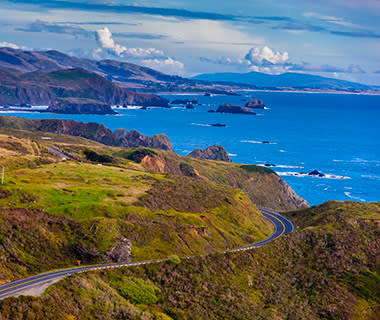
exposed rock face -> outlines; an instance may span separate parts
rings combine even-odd
[[[116,242],[110,249],[107,253],[105,258],[107,262],[112,262],[121,263],[130,262],[131,260],[132,245],[131,241],[125,238],[123,238]]]
[[[173,171],[168,166],[166,159],[159,155],[152,156],[146,155],[142,160],[141,162],[145,167],[154,172],[161,173],[167,173]]]
[[[151,137],[150,136],[146,136],[140,133],[135,130],[129,132],[125,129],[118,129],[114,131],[115,137],[119,139],[121,143],[121,146],[130,148],[141,147],[157,148],[169,151],[174,151],[173,147],[169,138],[164,134],[155,135]]]
[[[82,258],[90,260],[96,259],[100,257],[100,253],[95,249],[88,248],[85,244],[81,243],[77,242],[79,243],[75,243],[72,248],[77,255]]]
[[[243,107],[235,105],[229,104],[224,104],[220,105],[216,111],[216,112],[223,113],[243,114],[255,115],[256,113],[252,111],[252,109],[251,108]]]
[[[88,99],[80,98],[60,98],[53,101],[48,108],[48,111],[56,113],[73,114],[116,114],[109,105],[100,101]]]
[[[309,205],[307,201],[296,194],[294,190],[283,180],[280,177],[278,181],[280,187],[288,200],[295,208],[305,208],[309,207]]]
[[[265,107],[265,105],[262,100],[257,99],[253,98],[251,100],[246,103],[245,107],[250,108],[260,109],[264,109]]]
[[[44,119],[38,119],[32,120],[14,117],[0,116],[0,126],[5,126],[11,128],[25,130],[34,130],[54,133],[59,134],[64,134],[83,137],[92,140],[108,145],[124,147],[145,147],[161,149],[169,151],[174,151],[173,147],[169,138],[165,134],[154,135],[153,137],[145,136],[134,130],[129,132],[124,129],[119,129],[113,132],[102,124],[94,123],[85,123],[72,120]]]
[[[217,160],[222,161],[231,162],[231,160],[226,150],[220,145],[216,146],[210,146],[209,148],[205,149],[196,149],[187,155],[187,156],[195,158],[213,160]]]

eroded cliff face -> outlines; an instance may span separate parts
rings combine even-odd
[[[284,195],[288,200],[288,202],[296,208],[305,208],[309,207],[309,205],[307,201],[298,195],[296,193],[283,179],[279,178],[278,181],[279,186]]]

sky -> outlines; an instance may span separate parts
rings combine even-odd
[[[95,0],[91,1],[69,0],[18,0],[6,1],[0,0],[0,47],[7,46],[28,50],[42,50],[55,49],[72,55],[94,59],[112,59],[140,64],[168,73],[189,76],[201,73],[258,71],[273,74],[288,72],[303,72],[370,84],[380,85],[380,0],[236,0],[232,1],[214,0]]]

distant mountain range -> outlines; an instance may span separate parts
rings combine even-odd
[[[26,51],[9,48],[0,48],[0,68],[13,69],[23,73],[33,72],[37,71],[48,72],[70,69],[83,69],[97,74],[111,81],[117,86],[139,92],[148,92],[152,93],[161,92],[173,92],[204,91],[212,93],[228,93],[223,86],[214,86],[210,84],[177,76],[168,75],[158,71],[131,63],[123,62],[112,60],[102,60],[100,61],[74,57],[54,50],[46,51],[42,52],[38,51]]]
[[[328,90],[351,91],[376,90],[380,90],[380,86],[373,86],[342,80],[329,78],[310,74],[292,73],[286,73],[278,75],[272,75],[256,72],[251,72],[247,73],[219,73],[201,74],[194,77],[191,79],[218,83],[247,85],[258,88],[277,89],[287,89],[285,88],[300,90],[306,89],[313,90]]]
[[[233,94],[238,90],[253,89],[325,91],[359,92],[380,92],[380,87],[370,86],[352,82],[306,74],[292,73],[287,73],[280,75],[271,75],[253,72],[243,74],[231,73],[202,74],[190,79],[165,74],[152,69],[129,63],[112,60],[103,60],[99,61],[75,57],[53,50],[43,52],[18,50],[10,48],[0,48],[0,105],[49,105],[58,98],[81,98],[94,100],[111,105],[119,104],[168,107],[166,100],[151,93],[186,92],[205,92],[216,94]]]

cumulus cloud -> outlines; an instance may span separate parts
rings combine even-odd
[[[170,57],[166,56],[164,52],[155,48],[129,48],[115,42],[109,29],[106,27],[96,31],[96,37],[100,46],[101,47],[93,51],[93,57],[97,59],[103,58],[104,54],[103,50],[106,50],[106,53],[122,58],[126,58],[134,61],[134,60],[148,67],[156,69],[163,72],[177,74],[184,74],[184,64],[181,62]]]
[[[112,34],[108,27],[103,28],[105,29],[100,29],[96,31],[97,40],[101,48],[105,49],[109,52],[113,53],[120,57],[146,58],[151,58],[164,57],[164,53],[160,50],[153,48],[128,48],[120,44],[115,43],[114,39],[112,38]]]
[[[248,63],[254,65],[258,66],[275,65],[280,65],[284,64],[288,61],[289,57],[288,52],[273,51],[272,49],[267,46],[261,47],[263,48],[255,47],[251,48],[244,58]]]
[[[242,59],[235,59],[227,57],[216,59],[211,59],[203,57],[199,60],[203,62],[234,66],[243,72],[252,71],[273,74],[279,74],[290,71],[301,72],[333,73],[362,74],[367,72],[361,68],[361,66],[352,64],[347,67],[334,66],[328,65],[316,65],[305,62],[297,63],[292,62],[287,51],[276,51],[267,46],[262,47],[252,47]]]

